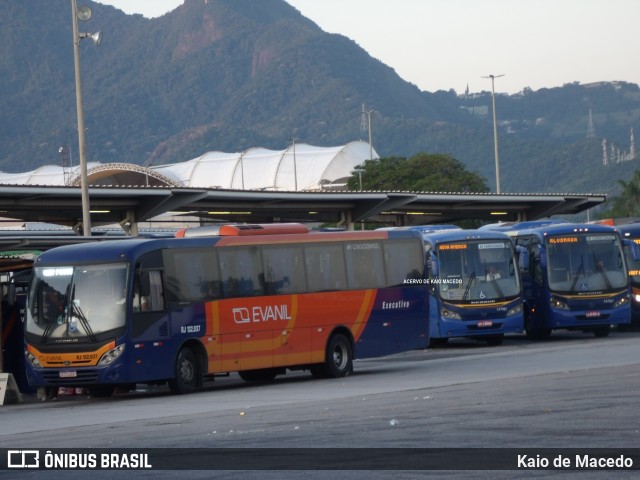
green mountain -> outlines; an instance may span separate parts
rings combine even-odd
[[[344,36],[326,33],[283,0],[188,0],[178,9],[157,19],[125,14],[112,7],[86,1],[94,13],[90,21],[80,23],[80,32],[102,31],[104,40],[98,49],[88,39],[80,42],[80,50],[88,160],[106,163],[165,164],[191,159],[209,150],[240,151],[257,146],[284,150],[293,141],[330,147],[369,136],[362,128],[361,106],[372,112],[372,143],[381,156],[411,156],[418,152],[450,154],[494,185],[494,154],[490,91],[461,96],[452,91],[422,92]],[[618,179],[628,179],[639,164],[630,158],[630,133],[640,117],[640,88],[634,84],[621,82],[592,85],[571,84],[556,88],[496,96],[499,123],[501,191],[506,192],[579,192],[616,193]],[[44,164],[60,164],[59,146],[70,145],[72,163],[77,163],[77,135],[71,6],[69,0],[5,0],[0,3],[0,167],[7,172],[28,171]],[[590,111],[595,136],[587,137]]]

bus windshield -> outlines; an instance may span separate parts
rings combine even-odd
[[[437,249],[440,268],[439,278],[435,280],[440,296],[443,300],[476,303],[486,303],[515,297],[520,294],[520,282],[518,272],[514,262],[513,246],[509,240],[495,239],[486,240],[467,240],[459,242],[440,244]]]
[[[79,342],[94,342],[98,334],[125,326],[125,308],[127,268],[126,264],[108,264],[77,267],[68,266],[44,267],[34,267],[26,318],[26,332],[41,336],[42,343]]]
[[[546,239],[549,289],[553,291],[571,293],[589,293],[626,288],[628,279],[626,274],[622,251],[618,237],[612,233],[586,233],[551,237]]]

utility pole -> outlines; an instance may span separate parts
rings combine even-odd
[[[82,93],[82,87],[80,69],[79,46],[81,39],[86,38],[91,38],[96,46],[100,45],[102,37],[101,32],[92,33],[80,33],[78,27],[78,20],[85,21],[90,20],[92,13],[88,7],[82,7],[78,8],[76,0],[71,0],[73,24],[72,22],[73,38],[76,97],[78,132],[81,191],[83,224],[83,232],[84,236],[91,236],[91,225],[86,154],[85,143],[85,134]]]
[[[294,136],[290,139],[292,143],[293,162],[294,170],[294,183],[296,193],[298,191],[297,170],[296,151],[295,147],[295,143],[297,139]]]
[[[500,184],[499,159],[498,137],[496,112],[495,91],[494,84],[495,78],[499,78],[504,76],[504,73],[499,75],[488,75],[481,78],[490,78],[492,86],[492,98],[493,120],[494,142],[495,165],[496,175],[496,193],[501,193]]]

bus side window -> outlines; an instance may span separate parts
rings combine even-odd
[[[307,283],[310,292],[340,290],[345,289],[347,285],[346,276],[346,267],[342,245],[338,244],[312,244],[304,246],[305,263],[307,276]]]
[[[153,270],[151,271],[144,271],[140,273],[134,287],[133,306],[133,311],[136,312],[164,310],[164,294],[162,282],[162,276],[160,271]]]
[[[347,273],[348,285],[350,289],[384,288],[385,284],[385,271],[383,261],[382,246],[381,242],[375,241],[368,241],[366,242],[355,242],[347,244],[345,254],[347,269]]]
[[[393,286],[403,285],[406,279],[419,279],[423,278],[425,261],[423,255],[424,250],[421,240],[411,239],[395,239],[384,242],[384,260],[387,279],[386,283],[388,287]],[[421,271],[416,271],[416,265],[421,265]]]
[[[263,246],[262,250],[263,266],[263,273],[261,279],[264,285],[265,294],[288,294],[305,292],[307,288],[306,283],[305,266],[302,246],[296,245],[286,245],[282,246]]]
[[[218,257],[220,265],[219,271],[221,272],[222,290],[225,298],[264,295],[264,278],[262,275],[262,264],[260,256],[260,252],[257,247],[249,246],[238,246],[236,247],[221,247],[218,252]]]

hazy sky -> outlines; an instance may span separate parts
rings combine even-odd
[[[640,20],[640,0],[285,0],[327,32],[339,33],[354,40],[371,55],[393,68],[404,79],[429,92],[453,89],[461,93],[469,86],[470,91],[490,90],[491,82],[482,76],[505,74],[495,80],[496,92],[516,93],[526,87],[534,89],[557,87],[576,81],[582,83],[619,80],[640,83],[638,24]],[[147,17],[159,16],[181,5],[183,0],[96,0],[101,3],[113,5],[127,13],[140,13]]]

